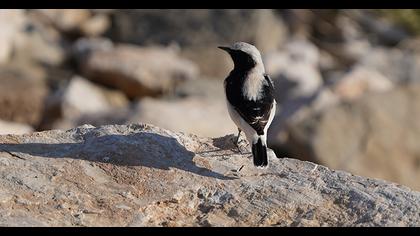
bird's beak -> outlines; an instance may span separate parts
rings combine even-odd
[[[231,50],[231,48],[229,47],[222,46],[218,46],[218,48],[223,50],[229,53]]]

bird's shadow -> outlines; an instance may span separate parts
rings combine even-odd
[[[143,132],[127,135],[100,135],[98,136],[86,134],[80,142],[74,143],[33,143],[11,144],[0,144],[0,151],[3,151],[16,154],[22,153],[40,157],[53,158],[69,158],[87,160],[96,162],[109,163],[121,166],[145,166],[145,167],[169,170],[169,168],[175,168],[193,173],[198,175],[225,180],[234,179],[211,170],[197,166],[193,160],[195,153],[188,150],[174,138],[152,133]]]

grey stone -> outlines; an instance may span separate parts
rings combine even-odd
[[[106,41],[96,40],[92,43],[82,39],[81,43],[76,43],[75,48],[75,54],[84,77],[94,81],[120,90],[131,98],[135,98],[147,96],[156,96],[171,92],[179,84],[189,80],[196,79],[199,71],[196,65],[191,61],[181,57],[175,49],[163,47],[141,47],[133,45],[123,44],[114,45]],[[98,46],[96,42],[101,42]]]
[[[41,126],[42,129],[69,129],[84,124],[84,122],[99,124],[106,122],[107,118],[106,117],[118,119],[119,111],[127,110],[129,102],[125,95],[121,92],[117,90],[109,89],[94,83],[80,76],[73,76],[68,83],[67,86],[57,90],[57,91],[47,98],[45,116]]]
[[[369,93],[358,99],[341,103],[321,112],[314,112],[287,127],[287,140],[285,145],[294,156],[305,160],[309,160],[337,169],[345,170],[360,175],[394,181],[411,187],[417,190],[420,189],[419,178],[420,149],[418,143],[420,131],[419,121],[420,115],[420,86],[410,86],[398,87],[390,91],[377,93]]]
[[[8,159],[9,166],[0,165],[0,210],[0,225],[5,226],[197,226],[394,226],[420,226],[420,193],[403,186],[386,181],[356,176],[346,172],[333,170],[313,163],[286,158],[279,159],[270,151],[270,166],[266,169],[258,169],[253,166],[249,154],[239,154],[232,142],[233,135],[210,139],[187,134],[175,133],[154,126],[142,124],[95,126],[86,125],[66,131],[54,130],[25,135],[0,136],[0,157]],[[13,201],[8,193],[13,193]]]

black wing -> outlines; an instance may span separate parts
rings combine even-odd
[[[264,75],[266,83],[265,82],[262,88],[262,94],[261,98],[255,101],[249,100],[247,98],[243,97],[241,91],[234,91],[230,90],[228,94],[228,98],[229,102],[233,105],[235,109],[248,124],[254,129],[255,129],[258,135],[263,135],[265,126],[268,122],[272,109],[274,105],[274,87],[272,81],[268,75]],[[234,86],[237,88],[242,88],[242,86]],[[226,84],[229,86],[229,83]],[[229,89],[228,87],[225,89]]]

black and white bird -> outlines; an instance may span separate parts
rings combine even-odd
[[[265,73],[264,65],[259,50],[253,45],[243,42],[238,42],[229,47],[218,46],[219,48],[229,53],[234,63],[234,68],[227,77],[224,82],[228,110],[231,118],[238,128],[238,141],[242,130],[245,133],[246,137],[252,148],[253,160],[254,165],[258,167],[268,167],[267,146],[267,131],[274,117],[276,109],[276,102],[274,98],[274,88],[273,83],[269,76]]]

